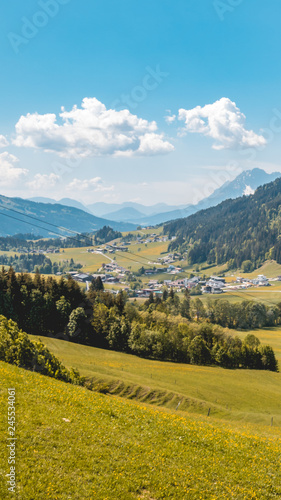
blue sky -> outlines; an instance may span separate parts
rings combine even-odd
[[[260,0],[148,0],[140,2],[133,0],[85,0],[79,3],[75,0],[46,0],[25,2],[15,0],[3,5],[0,23],[1,62],[0,127],[0,193],[9,196],[49,196],[57,199],[67,196],[86,202],[107,201],[121,202],[133,200],[148,204],[163,202],[174,204],[193,203],[242,171],[256,166],[271,171],[281,170],[279,146],[281,127],[280,2],[276,0],[266,3]]]

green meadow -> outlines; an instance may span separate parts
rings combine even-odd
[[[12,498],[19,500],[161,500],[223,500],[267,500],[281,498],[280,458],[280,428],[260,426],[238,422],[227,422],[215,418],[158,408],[138,402],[93,392],[81,387],[71,385],[0,362],[1,389],[0,394],[1,453],[0,458],[0,497],[4,500]],[[7,399],[9,386],[16,389],[16,494],[10,493],[7,488],[8,456]]]
[[[132,355],[80,345],[48,337],[39,337],[47,346],[63,363],[67,367],[74,367],[83,375],[92,381],[92,387],[96,390],[122,396],[128,398],[175,410],[180,402],[179,409],[190,414],[195,413],[205,415],[209,413],[214,417],[236,422],[240,421],[258,423],[270,426],[272,416],[275,425],[281,427],[281,374],[266,371],[246,370],[230,370],[216,367],[200,366],[143,359]],[[276,328],[252,332],[276,349],[276,356],[281,362],[281,333]],[[245,336],[245,332],[240,332],[241,337]]]

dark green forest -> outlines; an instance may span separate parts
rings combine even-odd
[[[105,226],[99,230],[95,233],[95,238],[94,236],[95,244],[98,245],[103,244],[113,240],[117,238],[121,238],[122,237],[122,233],[115,231],[110,227],[109,226]]]
[[[281,263],[281,177],[273,182],[258,188],[253,195],[245,196],[232,200],[227,200],[215,207],[198,212],[186,218],[170,222],[164,226],[164,233],[169,235],[169,237],[176,236],[169,246],[169,251],[180,249],[188,252],[188,260],[191,265],[205,262],[216,265],[228,263],[228,269],[241,268],[244,262],[251,261],[252,268],[256,268],[269,258]]]

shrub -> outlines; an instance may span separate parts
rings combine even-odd
[[[61,363],[48,349],[41,341],[31,341],[26,333],[22,332],[14,321],[8,319],[0,315],[0,360],[28,369],[35,371],[40,373],[69,383],[73,383],[77,385],[84,385],[84,379],[80,377],[79,372],[75,370],[67,370]]]

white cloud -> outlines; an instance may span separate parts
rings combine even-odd
[[[1,135],[0,136],[0,148],[4,148],[8,146],[9,144],[9,143],[5,136]]]
[[[165,119],[166,123],[171,124],[176,120],[176,115],[168,115],[164,117],[166,118]]]
[[[102,192],[114,191],[114,186],[104,186],[100,177],[94,177],[96,178],[82,180],[80,179],[75,178],[68,184],[67,189],[68,191],[72,191],[74,192],[79,191],[83,191],[83,192],[87,191]]]
[[[37,191],[42,189],[46,189],[54,187],[60,179],[58,175],[52,173],[48,175],[46,174],[36,174],[33,179],[33,180],[26,183],[28,187],[32,190]]]
[[[265,146],[266,142],[264,137],[255,133],[251,130],[245,129],[245,122],[246,118],[234,102],[227,98],[222,98],[212,104],[205,105],[204,107],[198,106],[190,110],[179,109],[178,119],[185,122],[185,126],[181,130],[181,136],[189,132],[202,134],[210,137],[214,139],[213,149],[221,150],[222,149],[236,149]]]
[[[84,98],[80,109],[75,105],[71,111],[66,111],[63,107],[59,115],[61,124],[58,123],[58,117],[54,114],[47,114],[41,115],[37,113],[21,116],[16,125],[16,137],[13,142],[16,146],[33,148],[56,153],[63,157],[79,156],[83,157],[107,155],[121,156],[165,154],[170,152],[175,148],[172,144],[165,140],[163,134],[157,133],[157,125],[155,121],[150,122],[140,118],[126,110],[117,111],[112,109],[106,109],[105,105],[95,98]]]
[[[13,165],[18,162],[18,158],[11,154],[7,152],[0,153],[0,186],[13,186],[23,177],[28,173],[28,170]]]
[[[250,185],[245,185],[245,190],[244,188],[243,194],[248,196],[249,195],[253,195],[255,192],[256,191],[249,186]]]
[[[161,151],[162,154],[171,152],[175,148],[168,141],[164,141],[163,134],[150,133],[146,133],[140,137],[140,143],[138,153],[142,155],[154,155]]]

